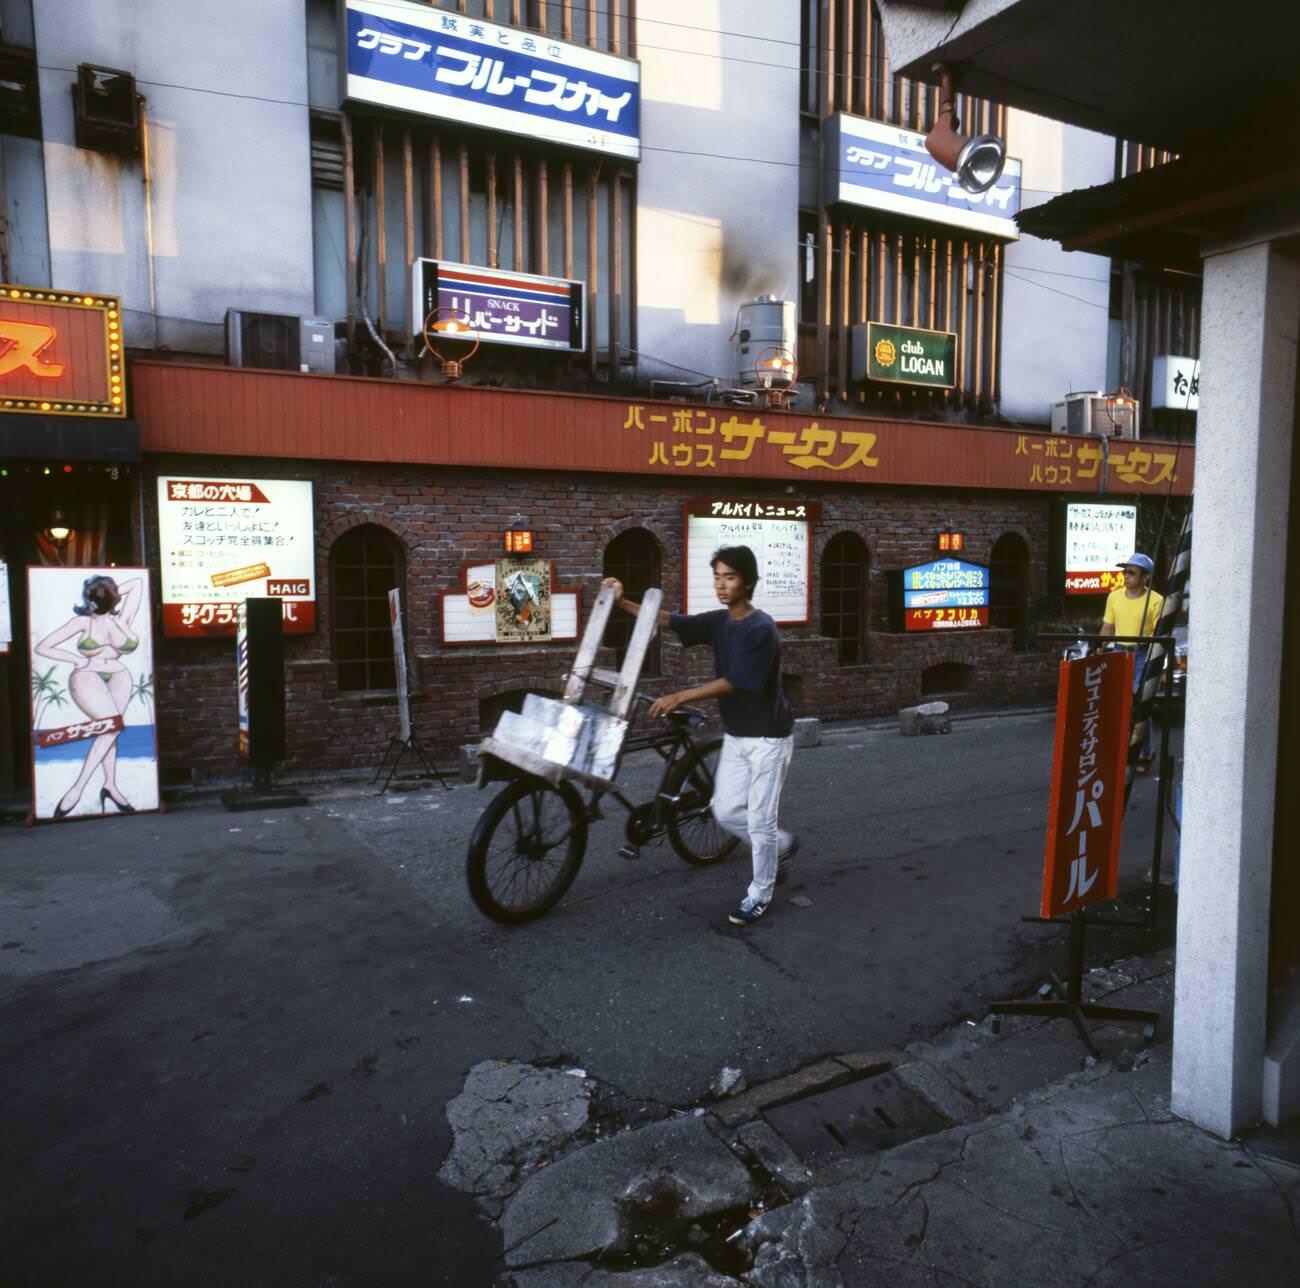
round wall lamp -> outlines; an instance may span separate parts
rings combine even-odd
[[[439,307],[429,312],[424,321],[422,336],[425,349],[438,361],[440,372],[448,382],[457,380],[463,375],[463,367],[479,348],[479,337],[470,325],[468,315],[462,311],[448,307]],[[468,350],[460,351],[459,346],[468,344]]]

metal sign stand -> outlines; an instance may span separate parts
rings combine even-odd
[[[1047,918],[1027,917],[1021,920],[1042,924],[1070,924],[1068,975],[1064,983],[1054,972],[1050,976],[1053,985],[1041,988],[1039,1001],[1003,1001],[990,1004],[987,1012],[992,1015],[1015,1014],[1070,1019],[1090,1054],[1099,1058],[1099,1053],[1084,1023],[1086,1019],[1135,1022],[1143,1025],[1143,1037],[1148,1042],[1153,1041],[1160,1016],[1159,1012],[1107,1006],[1082,1001],[1082,980],[1086,951],[1086,931],[1088,922],[1085,908],[1065,918]],[[1098,925],[1114,925],[1123,923],[1101,922]],[[994,1031],[998,1032],[999,1022],[994,1020]],[[1053,991],[1057,995],[1053,1000],[1048,997]]]
[[[995,1017],[1007,1014],[1033,1015],[1048,1018],[1069,1018],[1090,1054],[1096,1058],[1100,1055],[1083,1021],[1090,1019],[1109,1021],[1129,1021],[1142,1024],[1144,1040],[1153,1041],[1160,1017],[1160,1012],[1107,1006],[1083,1001],[1082,980],[1086,955],[1087,909],[1083,908],[1063,918],[1022,917],[1023,922],[1035,924],[1069,924],[1068,973],[1064,982],[1054,973],[1050,973],[1051,984],[1040,988],[1038,1001],[1001,1001],[990,1004],[986,1012]],[[1160,850],[1163,838],[1162,819],[1166,781],[1165,767],[1168,757],[1168,722],[1162,728],[1156,832],[1152,877],[1152,898],[1146,919],[1139,921],[1094,920],[1096,927],[1124,927],[1150,929],[1156,925]],[[1155,642],[1159,648],[1158,664],[1164,667],[1171,652],[1168,637],[1131,637],[1083,633],[1076,635],[1041,635],[1040,640],[1068,641],[1074,644],[1147,644],[1149,658],[1156,650],[1149,647]],[[1125,809],[1131,795],[1138,743],[1136,721],[1130,724],[1128,766],[1125,779]],[[1001,1026],[994,1019],[994,1032]]]
[[[417,759],[423,770],[421,777],[432,779],[436,777],[446,791],[452,790],[451,785],[443,774],[427,755],[413,729],[405,740],[395,735],[390,738],[372,783],[378,782],[387,767],[387,776],[378,794],[383,794],[392,782],[404,758],[409,754]]]

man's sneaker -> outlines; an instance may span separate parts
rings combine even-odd
[[[778,886],[782,884],[788,879],[793,867],[793,862],[800,848],[800,843],[797,836],[792,836],[791,843],[786,852],[779,857],[775,882]]]
[[[768,908],[767,902],[752,902],[747,896],[734,911],[729,915],[728,920],[732,925],[741,926],[751,925],[761,918]]]

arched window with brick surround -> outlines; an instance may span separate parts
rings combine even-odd
[[[1003,534],[993,546],[990,563],[990,626],[1015,630],[1017,634],[1016,647],[1023,649],[1027,615],[1029,554],[1025,540],[1018,533],[1009,532]]]
[[[662,587],[662,561],[658,542],[647,529],[633,527],[616,536],[606,548],[603,561],[603,575],[616,577],[623,583],[627,597],[638,602],[649,587]],[[604,643],[616,649],[617,665],[621,668],[636,618],[615,608],[605,631]],[[661,662],[660,636],[657,632],[647,651],[641,670],[642,676],[657,676],[662,673]]]
[[[854,532],[837,533],[826,545],[821,562],[821,633],[838,641],[838,661],[842,666],[860,663],[866,660],[869,554],[866,543]]]
[[[405,562],[400,543],[386,530],[374,524],[365,524],[348,530],[333,543],[329,556],[332,652],[340,691],[391,690],[396,689],[396,673],[387,595],[390,589],[399,587],[405,600]]]

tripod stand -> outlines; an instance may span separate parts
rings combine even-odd
[[[378,794],[387,790],[403,760],[409,755],[414,756],[422,767],[424,777],[437,778],[445,790],[452,790],[443,773],[430,760],[412,729],[405,739],[395,736],[390,738],[372,783],[378,782],[387,767],[387,776]]]

